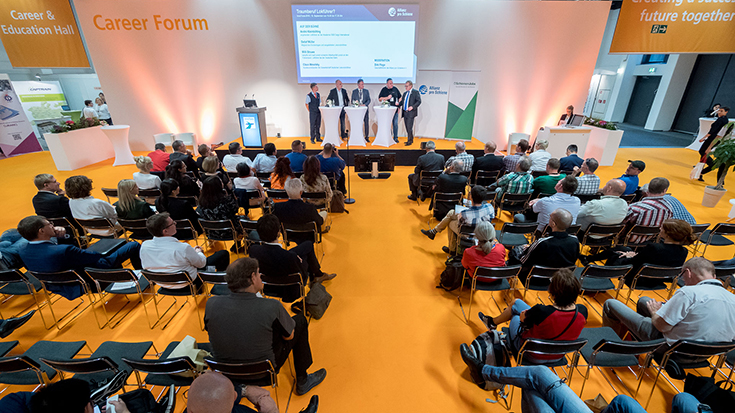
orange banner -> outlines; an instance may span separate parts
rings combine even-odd
[[[610,51],[612,53],[643,54],[693,53],[735,53],[735,0],[623,0]]]
[[[1,0],[0,5],[0,37],[13,67],[90,67],[69,0]]]

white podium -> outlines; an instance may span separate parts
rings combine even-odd
[[[331,143],[336,147],[341,147],[342,142],[339,131],[339,118],[343,107],[339,107],[335,106],[331,107],[321,106],[320,108],[325,127],[325,135],[321,146],[323,146],[327,143]]]
[[[103,126],[101,129],[105,134],[112,144],[115,154],[115,160],[112,166],[128,165],[135,164],[134,158],[129,146],[128,136],[130,127],[129,125],[112,125],[110,126]]]
[[[586,125],[591,130],[584,157],[587,158],[591,157],[597,159],[600,166],[609,166],[613,165],[615,158],[617,154],[624,131],[619,129],[617,130],[612,130]]]
[[[351,146],[366,146],[363,128],[364,124],[364,117],[367,110],[367,106],[360,106],[358,107],[346,107],[345,110],[350,122],[350,135],[348,143]]]
[[[391,128],[393,116],[398,107],[394,106],[389,106],[385,107],[381,105],[376,105],[374,108],[376,115],[376,119],[378,127],[376,137],[372,145],[375,146],[380,146],[389,147],[397,143],[393,139],[391,132]]]
[[[101,126],[93,127],[75,130],[63,133],[49,133],[44,135],[48,147],[58,171],[69,171],[78,169],[113,157],[114,153],[113,148],[109,141],[101,131]]]
[[[700,138],[701,139],[708,133],[711,126],[717,118],[707,118],[703,117],[699,119],[699,130],[696,138],[687,148],[695,151],[699,151],[703,142],[699,142]],[[724,128],[720,131],[723,135],[719,136],[724,136]],[[730,118],[729,121],[733,121]]]
[[[578,155],[584,159],[591,130],[587,127],[573,127],[569,128],[556,126],[545,126],[544,129],[538,132],[537,139],[545,139],[549,141],[549,145],[546,150],[555,158],[561,158],[566,156],[566,149],[568,145],[573,144],[578,145]]]

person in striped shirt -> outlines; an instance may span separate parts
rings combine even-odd
[[[651,180],[648,185],[648,189],[641,201],[631,204],[628,209],[628,213],[624,221],[630,229],[633,225],[660,226],[667,219],[672,218],[673,212],[671,206],[664,198],[669,186],[669,182],[666,178],[658,177]],[[644,241],[651,236],[639,236],[633,235],[628,241],[632,243],[639,243]]]
[[[503,193],[516,194],[532,192],[533,180],[533,176],[529,171],[533,162],[527,157],[523,157],[516,167],[516,171],[503,176],[495,183],[488,188],[496,191],[496,200],[500,198]]]
[[[600,178],[594,174],[599,165],[598,161],[593,158],[587,158],[582,165],[581,168],[575,167],[573,176],[576,177],[578,184],[578,188],[574,195],[592,195],[598,193],[600,189]],[[579,175],[581,171],[585,175],[579,176]]]

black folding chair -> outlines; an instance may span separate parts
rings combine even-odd
[[[682,271],[682,267],[671,267],[657,266],[648,264],[644,264],[638,271],[631,283],[626,300],[626,305],[630,300],[631,295],[634,290],[653,291],[663,299],[667,300],[670,298],[677,286],[677,281]],[[664,290],[669,294],[665,298],[656,292]],[[667,282],[671,285],[669,287],[665,286]]]
[[[185,301],[162,328],[162,330],[166,328],[175,317],[189,301],[188,298],[192,297],[194,301],[194,306],[197,312],[197,316],[201,329],[204,330],[204,327],[197,298],[199,295],[199,289],[185,271],[177,272],[159,272],[146,270],[142,270],[143,276],[148,280],[150,284],[158,286],[154,295],[154,303],[158,319],[152,328],[159,324],[168,311],[178,303],[176,297],[186,297]],[[158,307],[160,302],[158,296],[160,295],[172,297],[173,303],[161,314]]]
[[[462,201],[463,195],[462,193],[450,193],[434,192],[429,210],[434,210],[429,220],[429,224],[432,217],[440,221],[443,219],[448,211],[454,208],[455,205],[460,205]],[[446,212],[442,215],[441,211],[446,211]],[[438,208],[441,204],[442,208]]]
[[[516,246],[523,245],[529,245],[533,242],[535,233],[537,228],[537,223],[504,223],[500,233],[497,238],[500,243],[506,247],[506,249],[511,249]]]
[[[226,272],[215,272],[199,271],[198,274],[199,278],[203,281],[205,285],[209,285],[211,286],[206,293],[208,297],[214,296],[229,295],[230,291],[224,278]]]
[[[285,190],[267,189],[266,192],[267,196],[275,201],[276,200],[288,200],[288,195],[286,191]]]
[[[211,370],[221,373],[235,383],[243,385],[253,385],[261,387],[270,386],[275,390],[275,399],[277,403],[277,407],[280,408],[278,401],[278,385],[277,370],[270,360],[266,360],[252,363],[230,363],[217,361],[210,357],[205,357],[205,361]]]
[[[40,309],[36,295],[43,287],[39,280],[38,280],[30,274],[23,274],[20,270],[14,269],[9,270],[4,270],[0,271],[0,294],[7,297],[0,304],[0,310],[3,304],[15,296],[24,296],[29,295],[33,297],[36,305]],[[15,317],[19,314],[27,312],[32,305],[15,315],[9,316],[4,316],[0,311],[0,319],[5,319]]]
[[[178,388],[190,386],[194,379],[199,375],[199,371],[189,357],[180,357],[169,359],[169,356],[180,342],[174,341],[169,344],[157,360],[145,359],[133,359],[122,356],[122,361],[132,368],[135,374],[138,385],[143,388],[144,385],[168,387],[172,385]],[[200,349],[207,343],[198,343]],[[143,379],[141,373],[147,373]]]
[[[281,275],[276,276],[261,274],[261,279],[264,285],[263,292],[264,295],[278,298],[285,302],[292,302],[305,299],[305,280],[301,273],[293,273],[295,274]]]
[[[86,235],[86,231],[83,235],[80,231],[84,231],[80,224],[73,218],[59,217],[54,218],[47,218],[49,222],[56,226],[64,228],[67,234],[75,240],[77,245],[81,248],[85,248],[89,244],[89,240]]]
[[[473,275],[469,273],[465,269],[460,287],[460,294],[463,288],[465,280],[468,276],[471,278],[471,287],[468,310],[468,314],[471,314],[474,292],[479,289],[485,291],[507,291],[511,298],[516,289],[517,277],[521,268],[520,264],[515,266],[501,267],[476,267]],[[491,298],[495,303],[499,311],[503,312],[492,293]],[[469,319],[462,309],[466,323],[469,323]],[[458,293],[458,300],[461,308],[461,301]],[[478,286],[478,281],[482,283]]]
[[[125,237],[128,241],[133,240],[144,241],[153,239],[153,235],[148,231],[146,226],[147,220],[145,219],[130,220],[122,219],[118,219],[118,221],[125,231],[124,232]]]
[[[196,228],[192,222],[188,219],[183,219],[179,220],[175,220],[177,231],[174,236],[177,240],[182,241],[194,241],[196,245],[200,245],[198,243],[199,234]]]
[[[661,230],[660,226],[652,226],[638,225],[636,224],[629,229],[625,235],[623,245],[631,248],[635,250],[650,243],[657,242]],[[636,237],[634,242],[633,237]]]
[[[143,277],[139,277],[131,270],[126,268],[120,269],[103,269],[85,268],[85,272],[95,283],[100,295],[100,302],[107,321],[101,328],[109,325],[112,330],[128,316],[138,303],[136,303],[126,312],[113,324],[111,323],[131,302],[127,295],[137,295],[139,300],[143,307],[150,327],[153,328],[151,323],[146,305],[146,301],[144,294],[149,291],[150,285],[147,279]],[[105,304],[107,295],[116,295],[123,296],[127,302],[110,317]]]
[[[49,383],[56,377],[57,372],[52,368],[41,361],[41,357],[48,357],[52,356],[59,360],[70,360],[86,345],[86,341],[66,342],[44,341],[39,341],[34,344],[25,352],[20,356],[7,357],[0,359],[0,383],[15,385],[38,385],[36,389]]]
[[[734,242],[726,237],[735,235],[735,224],[729,223],[719,223],[711,230],[707,230],[703,232],[699,239],[704,244],[704,248],[701,255],[704,256],[708,247],[711,246],[729,246],[734,244]]]
[[[498,210],[496,217],[499,219],[503,211],[511,213],[511,217],[515,213],[520,213],[528,209],[528,203],[531,199],[532,193],[518,194],[511,194],[504,192],[503,193],[499,200],[496,196],[496,203]]]
[[[240,224],[242,228],[245,244],[245,251],[247,252],[250,246],[256,244],[263,244],[264,242],[257,237],[257,221],[245,219],[240,218]]]
[[[85,235],[89,238],[117,238],[122,235],[123,235],[124,231],[121,227],[116,226],[112,221],[106,218],[97,218],[93,219],[75,219],[82,227],[86,233]],[[94,233],[94,232],[104,231],[109,233],[109,235],[102,235]]]
[[[702,224],[697,224],[691,225],[693,233],[697,240],[691,245],[687,247],[691,252],[693,256],[697,256],[699,248],[703,243],[702,236],[709,227],[710,223],[704,223]]]
[[[472,181],[474,185],[479,185],[487,187],[495,183],[498,179],[502,171],[491,171],[477,170]]]
[[[530,290],[537,291],[537,297],[539,301],[544,302],[538,295],[538,291],[547,291],[551,281],[551,279],[556,272],[563,268],[567,268],[574,272],[575,266],[557,268],[541,266],[533,266],[525,281],[525,286],[523,298],[525,301],[526,297],[526,293]]]
[[[591,308],[600,315],[601,315],[589,301],[584,294],[592,292],[596,294],[600,292],[615,291],[615,299],[617,299],[621,289],[624,284],[625,277],[632,268],[632,265],[614,266],[602,266],[590,264],[582,268],[576,268],[575,273],[579,272],[578,278],[580,277],[582,298],[589,303]],[[602,304],[595,300],[598,304]]]
[[[617,238],[621,232],[625,228],[625,224],[613,225],[590,224],[581,236],[581,246],[591,248],[610,248],[614,247]]]
[[[302,192],[302,198],[306,201],[311,201],[314,203],[321,204],[321,206],[317,205],[317,209],[324,210],[330,213],[330,202],[327,201],[327,193],[324,191],[320,192]]]
[[[46,320],[42,317],[45,328],[49,329],[55,326],[60,330],[66,327],[72,322],[88,308],[92,306],[95,302],[94,298],[86,281],[73,270],[49,273],[33,272],[28,272],[42,283],[45,299],[45,304],[47,304],[52,315],[53,323],[51,326],[46,325]],[[51,297],[57,295],[54,290],[58,291],[59,288],[68,288],[78,286],[81,290],[81,294],[78,298],[80,302],[74,307],[61,317],[57,317],[52,305],[59,300],[53,301]],[[84,299],[85,294],[89,301],[84,307],[75,314],[62,326],[60,322],[72,314],[76,309],[85,304]],[[101,325],[95,312],[93,312],[99,327]],[[38,306],[40,313],[42,305],[40,303]]]
[[[118,198],[118,192],[116,188],[101,188],[101,190],[106,197],[108,203],[112,204],[111,199],[112,198]]]
[[[228,220],[220,220],[212,221],[200,219],[198,220],[203,229],[206,239],[210,241],[222,241],[226,246],[226,242],[233,242],[236,254],[239,254],[241,249],[239,245],[239,235],[232,221]]]
[[[417,204],[420,204],[421,200],[422,200],[433,195],[434,187],[436,185],[438,178],[443,171],[441,170],[432,170],[434,171],[421,170],[419,176],[419,182],[418,189]]]

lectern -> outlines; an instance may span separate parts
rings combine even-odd
[[[266,107],[238,107],[236,110],[238,114],[239,122],[243,144],[244,148],[262,148],[267,142],[266,126],[265,113]]]

